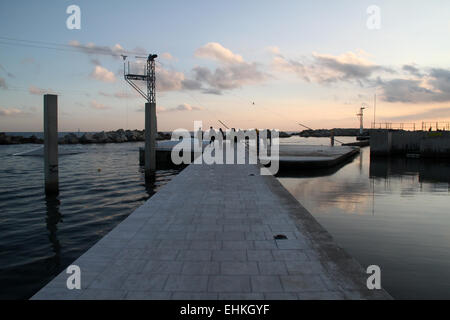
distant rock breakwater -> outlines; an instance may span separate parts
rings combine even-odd
[[[304,130],[298,133],[297,133],[293,135],[297,135],[301,137],[330,137],[333,130],[334,137],[335,136],[359,136],[359,128],[335,128],[333,129],[324,129],[308,130]],[[368,135],[370,134],[370,130],[366,129],[363,130],[363,135]]]
[[[145,130],[126,130],[120,129],[115,131],[104,131],[96,133],[86,133],[81,136],[79,136],[73,133],[66,134],[65,136],[58,139],[58,144],[90,144],[115,143],[134,142],[145,141]],[[0,133],[0,145],[21,144],[26,144],[30,143],[37,144],[43,144],[44,140],[33,135],[28,137],[8,135],[4,133]],[[172,137],[169,133],[158,132],[156,139],[159,140],[168,140]]]
[[[104,131],[96,133],[86,133],[80,136],[74,133],[67,134],[63,137],[59,138],[59,144],[72,144],[115,143],[133,142],[145,140],[145,130],[128,130],[121,129],[113,131]],[[36,144],[43,144],[43,139],[39,138],[34,135],[28,137],[8,135],[4,133],[0,133],[0,145],[33,143]],[[292,136],[309,137],[329,137],[331,134],[331,129],[318,129],[314,130],[304,130],[300,132],[294,132],[288,133],[281,131],[279,133],[279,138],[287,138]],[[335,128],[333,130],[335,136],[359,136],[359,129],[351,128]],[[171,134],[169,133],[158,132],[157,140],[171,140]],[[369,130],[364,130],[364,135],[369,135]]]

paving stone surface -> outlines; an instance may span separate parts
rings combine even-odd
[[[68,275],[64,271],[32,297],[32,299],[179,299],[183,300],[206,299],[354,299],[391,298],[383,290],[376,292],[365,289],[365,275],[359,265],[332,241],[330,236],[298,202],[293,199],[273,176],[260,176],[260,167],[256,165],[203,165],[189,165],[185,169],[72,264],[81,267],[81,290],[70,290],[65,286]],[[274,236],[281,234],[288,236],[283,240],[274,240]]]

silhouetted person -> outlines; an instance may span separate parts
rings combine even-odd
[[[200,126],[197,131],[197,134],[195,134],[194,138],[197,138],[198,137],[201,142],[203,139],[203,134],[202,129]]]
[[[237,143],[237,137],[235,134],[234,139],[234,143]],[[231,131],[233,131],[234,135],[236,132],[235,128],[232,128]]]
[[[256,127],[255,129],[256,135],[256,141],[257,151],[257,155],[259,155],[260,143],[259,135],[259,131]]]
[[[211,125],[209,133],[210,139],[210,143],[214,143],[215,139],[215,131]]]

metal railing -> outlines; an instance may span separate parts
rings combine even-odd
[[[450,131],[450,122],[422,122],[422,131],[437,131],[441,130],[446,131]]]
[[[450,131],[450,122],[426,122],[422,121],[417,123],[413,122],[409,123],[396,123],[392,122],[372,123],[371,129],[382,129],[395,130],[418,131]]]

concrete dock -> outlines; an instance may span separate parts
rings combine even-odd
[[[390,299],[389,295],[383,290],[368,290],[366,286],[367,275],[357,262],[336,245],[329,233],[289,194],[273,176],[261,176],[258,165],[202,165],[189,166],[74,262],[81,270],[81,290],[68,290],[65,283],[69,275],[62,272],[31,298],[34,299],[237,299]],[[288,239],[274,240],[276,235],[284,235]]]
[[[279,159],[280,169],[288,168],[290,169],[295,168],[299,169],[304,168],[328,168],[344,162],[348,159],[359,153],[359,148],[356,146],[326,146],[308,145],[286,144],[279,144]],[[172,165],[171,156],[172,149],[179,141],[159,141],[157,147],[157,161],[160,165],[160,167],[164,167],[164,165]],[[209,144],[209,141],[203,141],[202,145],[203,149]],[[267,160],[271,158],[268,156],[260,156],[260,160]],[[192,151],[192,160],[201,154],[194,154]],[[368,145],[368,141],[364,142]],[[192,146],[192,150],[194,150],[193,145]]]
[[[327,146],[305,145],[284,144],[280,144],[279,149],[279,158],[280,168],[309,168],[307,169],[316,168],[326,168],[331,167],[346,161],[348,159],[359,153],[359,148],[351,146]],[[260,157],[261,160],[265,160],[268,157]]]

